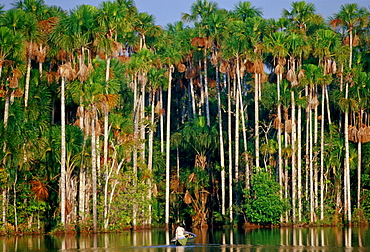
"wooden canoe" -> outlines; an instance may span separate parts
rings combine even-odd
[[[194,241],[196,237],[197,236],[193,233],[192,233],[188,232],[190,233],[185,234],[185,237],[180,239],[174,238],[171,240],[171,243],[177,246],[184,246],[190,243],[194,242]]]

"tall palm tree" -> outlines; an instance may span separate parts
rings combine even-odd
[[[10,81],[7,88],[2,92],[6,91],[5,95],[4,117],[3,121],[4,127],[4,133],[6,134],[8,123],[9,116],[10,102],[11,96],[15,97],[14,96],[14,91],[17,87],[19,78],[15,73],[19,72],[16,65],[14,63],[18,61],[17,58],[23,54],[24,47],[23,38],[21,34],[15,31],[15,32],[4,26],[0,27],[0,39],[2,42],[0,46],[0,80],[3,76],[3,69],[9,65],[9,69],[14,69],[8,72],[10,76],[5,76],[4,80],[5,79],[9,79]],[[3,197],[2,204],[2,219],[3,225],[6,225],[7,189],[3,187],[2,196]],[[4,142],[2,153],[6,153],[6,142]],[[5,158],[1,163],[3,167],[6,162]]]
[[[354,32],[356,32],[356,29],[364,26],[368,20],[368,14],[366,8],[360,6],[356,3],[341,5],[340,10],[337,14],[334,15],[334,19],[330,22],[332,26],[337,27],[342,27],[348,35],[348,40],[347,44],[349,47],[349,55],[348,66],[351,70],[353,60]],[[345,123],[344,127],[345,145],[345,159],[344,182],[345,192],[344,209],[348,222],[351,223],[352,221],[351,203],[350,188],[350,178],[349,155],[348,125],[348,109],[345,112]],[[348,83],[346,83],[345,92],[345,99],[349,98],[348,97]]]
[[[25,37],[27,41],[27,66],[26,79],[24,91],[24,99],[25,107],[29,106],[28,105],[29,88],[31,75],[31,61],[34,56],[35,49],[37,48],[37,43],[40,37],[40,30],[38,24],[38,22],[42,21],[44,17],[44,13],[46,12],[47,6],[45,5],[43,0],[19,0],[13,4],[14,8],[24,11],[26,17],[23,31]]]
[[[171,121],[171,116],[172,88],[172,80],[173,82],[172,76],[174,69],[174,65],[180,62],[182,57],[180,48],[175,47],[178,45],[174,44],[172,46],[168,46],[168,44],[162,46],[161,51],[164,52],[160,55],[163,57],[161,61],[163,65],[167,71],[168,77],[167,96],[166,119],[166,187],[165,192],[165,223],[167,228],[169,228],[170,204],[170,151]],[[171,43],[170,41],[167,42]]]
[[[205,0],[198,0],[191,5],[191,10],[190,14],[183,13],[182,18],[184,21],[188,21],[193,22],[195,26],[198,30],[198,35],[202,43],[197,43],[198,39],[194,40],[194,45],[196,45],[203,50],[203,63],[204,79],[203,77],[204,82],[205,102],[205,109],[207,121],[207,125],[210,126],[210,118],[209,101],[208,90],[207,55],[208,49],[210,48],[210,44],[209,37],[211,36],[210,31],[206,25],[206,21],[212,13],[215,13],[218,9],[218,5],[216,2]]]
[[[333,72],[333,67],[332,56],[334,56],[334,53],[339,45],[339,38],[336,33],[330,30],[318,30],[315,34],[314,50],[313,55],[319,58],[319,64],[323,64],[323,75],[325,76],[330,73],[335,73],[335,68]],[[329,104],[329,101],[324,101],[327,93],[327,85],[331,81],[327,79],[323,83],[322,90],[321,119],[321,129],[320,162],[320,168],[321,166],[320,175],[320,219],[324,219],[324,183],[323,179],[324,169],[324,154],[325,156],[324,147],[324,139],[325,107],[325,103]],[[328,119],[330,124],[330,112],[328,109]]]
[[[284,65],[287,63],[285,58],[288,54],[288,50],[286,44],[287,43],[286,34],[282,32],[276,32],[267,37],[265,43],[267,51],[272,53],[275,59],[275,68],[274,70],[277,77],[277,122],[274,124],[277,125],[278,155],[278,180],[281,188],[283,182],[282,177],[283,171],[282,148],[282,143],[281,138],[282,132],[281,121],[282,123],[281,106],[281,89],[280,87],[282,79],[282,76],[284,72]]]

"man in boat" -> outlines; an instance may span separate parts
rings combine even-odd
[[[177,226],[175,233],[175,238],[178,239],[182,239],[186,237],[186,235],[190,233],[191,232],[185,231],[184,224],[182,223],[178,223]]]

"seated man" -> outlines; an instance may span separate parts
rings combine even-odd
[[[186,231],[185,232],[184,224],[182,223],[178,223],[178,225],[175,232],[175,238],[178,239],[182,239],[186,237],[186,234],[190,233]]]

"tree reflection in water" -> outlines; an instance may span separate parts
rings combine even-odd
[[[204,229],[197,229],[189,230],[198,235],[193,245],[179,246],[170,245],[170,241],[173,235],[173,230],[157,229],[147,230],[125,231],[121,233],[97,234],[89,234],[79,235],[75,234],[61,235],[49,235],[0,237],[0,248],[5,252],[19,252],[27,251],[31,252],[42,251],[46,252],[57,251],[67,252],[72,251],[94,252],[99,251],[109,252],[124,251],[148,251],[152,252],[163,251],[169,252],[171,251],[182,252],[191,251],[200,252],[213,251],[217,252],[240,251],[252,252],[257,251],[277,251],[281,252],[290,251],[346,251],[350,250],[359,251],[365,251],[369,249],[370,245],[370,232],[368,227],[351,227],[347,228],[339,227],[327,227],[323,228],[287,228],[265,229],[226,229],[222,230]]]

